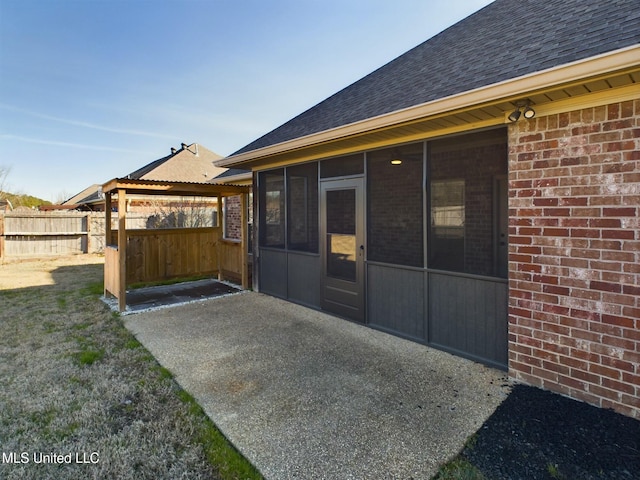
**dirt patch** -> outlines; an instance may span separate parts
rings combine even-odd
[[[102,287],[103,260],[100,256],[84,255],[72,257],[5,263],[0,266],[0,323],[3,327],[0,342],[0,442],[1,448],[0,479],[43,479],[111,478],[130,479],[220,478],[219,473],[207,460],[201,444],[195,438],[201,418],[190,414],[190,405],[178,398],[179,387],[124,327],[119,317],[111,313],[99,298]]]
[[[51,285],[57,285],[62,288],[68,287],[74,283],[73,275],[78,273],[66,267],[98,265],[104,265],[104,257],[97,255],[75,255],[71,256],[42,258],[38,259],[19,259],[5,260],[0,265],[0,291]],[[54,281],[52,272],[57,271],[57,277]],[[94,275],[92,281],[102,281]]]

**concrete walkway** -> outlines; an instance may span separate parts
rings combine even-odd
[[[468,437],[474,433],[506,397],[509,387],[503,372],[313,310],[254,292],[245,293],[124,317],[126,325],[163,365],[171,371],[183,388],[192,394],[214,422],[234,445],[269,479],[429,479],[437,470],[439,465],[456,455]]]

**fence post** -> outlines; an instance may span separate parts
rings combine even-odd
[[[4,227],[4,214],[0,215],[0,259],[2,259],[4,255],[5,240]]]
[[[86,218],[86,234],[87,238],[86,247],[86,252],[84,252],[88,254],[91,253],[91,224],[92,220],[90,212],[89,214],[88,212],[85,218]]]

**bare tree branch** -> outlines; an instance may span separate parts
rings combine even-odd
[[[8,186],[6,182],[8,176],[10,172],[11,168],[6,166],[0,165],[0,199],[3,199],[7,197],[7,193],[6,189]]]

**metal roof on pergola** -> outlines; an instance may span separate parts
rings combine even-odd
[[[150,195],[198,196],[205,197],[232,196],[250,193],[250,187],[237,185],[205,183],[179,182],[175,182],[151,180],[138,180],[125,178],[123,179],[116,178],[107,182],[102,186],[102,190],[105,194],[109,193],[113,194],[121,191],[127,194]]]
[[[127,267],[126,254],[127,233],[126,228],[127,195],[199,197],[218,197],[219,206],[223,197],[236,196],[241,196],[241,230],[242,268],[241,279],[243,288],[248,288],[248,250],[247,215],[248,195],[252,187],[239,185],[204,183],[177,182],[150,180],[123,179],[115,178],[103,184],[102,191],[105,196],[106,235],[105,276],[105,294],[109,293],[118,298],[118,306],[121,312],[126,308],[126,271]],[[118,233],[117,246],[109,245],[111,237],[112,198],[117,195]],[[218,225],[222,225],[222,209],[218,207]]]

